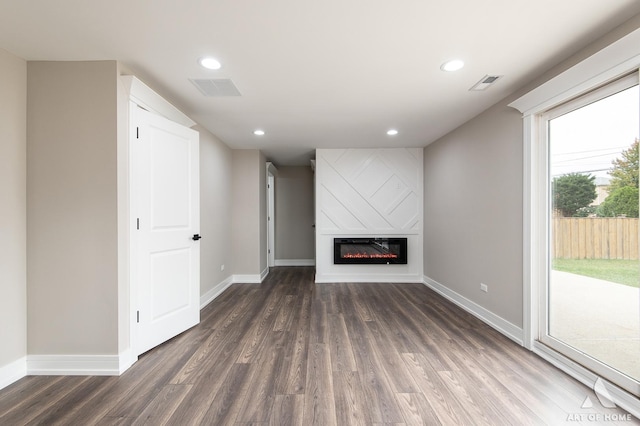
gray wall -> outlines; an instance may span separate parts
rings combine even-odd
[[[310,166],[283,166],[278,168],[278,174],[275,179],[275,260],[310,259],[315,259],[314,227],[314,179],[313,172]]]
[[[232,243],[233,273],[243,275],[254,275],[259,274],[267,268],[266,244],[266,168],[264,156],[257,150],[232,150],[232,176],[231,180],[232,194],[232,213],[231,226],[233,238]]]
[[[27,88],[27,63],[0,48],[0,340],[1,344],[0,357],[0,368],[24,357],[27,350],[26,251],[26,110]]]
[[[425,195],[424,271],[425,275],[518,326],[522,325],[522,119],[518,112],[503,105],[497,105],[445,137],[424,149]],[[489,293],[480,292],[481,281],[489,286]]]
[[[200,294],[203,295],[229,277],[232,273],[231,236],[232,195],[231,191],[232,169],[232,150],[209,132],[197,125],[194,129],[200,132],[200,230],[203,237],[201,241],[201,283]],[[224,271],[220,270],[222,265],[226,266]]]
[[[632,31],[640,26],[640,14],[608,34],[587,46],[515,93],[424,149],[425,232],[424,243],[424,271],[425,275],[517,326],[522,327],[523,251],[522,222],[523,134],[521,113],[507,106],[512,101]],[[488,294],[480,291],[481,281],[489,286]]]
[[[117,143],[117,65],[115,61],[95,62],[28,62],[27,109],[28,217],[28,354],[118,354],[117,177],[116,147]]]

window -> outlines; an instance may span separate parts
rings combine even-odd
[[[549,260],[550,210],[550,195],[549,186],[550,170],[548,146],[546,142],[547,122],[543,115],[564,104],[568,106],[571,101],[595,92],[594,88],[603,87],[623,76],[637,71],[640,66],[640,28],[627,35],[511,103],[511,107],[515,108],[523,114],[524,147],[523,176],[523,342],[525,346],[589,386],[594,386],[600,377],[590,366],[578,364],[562,353],[543,343],[538,339],[547,329],[542,316],[546,314],[544,303],[547,279],[550,268]],[[640,392],[640,385],[630,380],[627,385],[617,386],[605,383],[606,387],[616,404],[634,413],[640,412],[640,401],[637,396]]]
[[[640,126],[640,95],[638,89],[638,73],[634,73],[570,101],[541,115],[541,124],[545,131],[538,143],[544,144],[547,155],[547,224],[545,282],[540,285],[538,340],[630,392],[636,393],[640,383],[640,283],[638,232],[638,146]]]

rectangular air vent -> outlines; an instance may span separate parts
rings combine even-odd
[[[189,79],[204,96],[211,97],[218,97],[241,96],[240,92],[230,79]]]
[[[483,91],[487,89],[488,87],[492,85],[499,79],[504,76],[498,75],[487,75],[482,78],[482,79],[469,89],[471,91]]]

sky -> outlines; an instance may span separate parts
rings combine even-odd
[[[594,176],[601,177],[608,177],[608,172],[611,168],[613,160],[621,157],[622,151],[628,149],[640,134],[640,95],[638,85],[623,91],[554,119],[550,123],[550,138],[551,172],[552,177],[574,172],[589,173]]]

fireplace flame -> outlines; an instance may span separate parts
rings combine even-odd
[[[393,253],[389,253],[379,254],[375,253],[373,254],[361,252],[362,253],[347,253],[342,256],[342,258],[398,258],[398,255]]]

